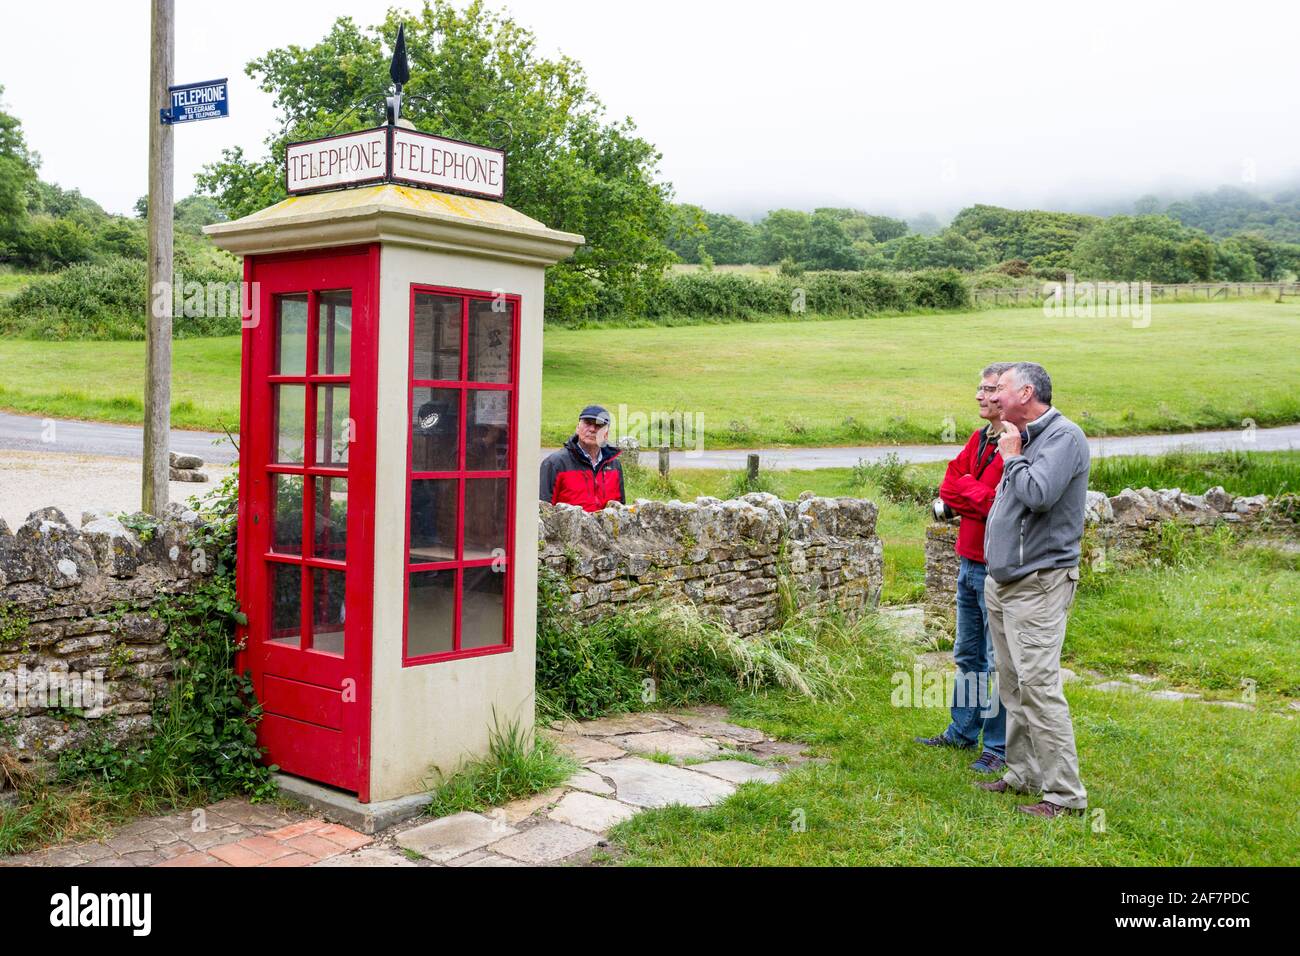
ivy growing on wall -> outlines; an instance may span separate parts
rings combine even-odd
[[[92,777],[124,791],[145,791],[167,800],[197,795],[217,799],[239,791],[256,799],[270,797],[275,791],[270,768],[261,764],[261,752],[256,741],[256,723],[261,715],[249,677],[235,673],[236,626],[247,623],[235,596],[236,520],[237,479],[233,473],[200,502],[191,502],[206,519],[190,540],[195,569],[212,572],[187,592],[163,597],[148,612],[164,623],[167,643],[175,666],[171,691],[154,706],[151,738],[139,748],[124,748],[103,738],[61,756],[59,769],[62,779]]]

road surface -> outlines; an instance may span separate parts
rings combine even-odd
[[[949,461],[962,446],[944,444],[739,450],[673,451],[670,458],[670,468],[742,469],[752,450],[760,455],[760,468],[778,470],[851,467],[861,460],[877,461],[892,453],[907,462]],[[0,412],[0,449],[109,456],[140,460],[142,445],[141,426],[49,419]],[[1089,440],[1094,457],[1125,455],[1155,455],[1178,448],[1192,448],[1204,451],[1238,450],[1265,451],[1300,449],[1300,424],[1281,427],[1115,437]],[[212,464],[226,464],[236,459],[236,450],[225,434],[172,430],[171,451],[195,454]],[[642,462],[653,468],[658,459],[654,451],[650,451],[642,455]]]

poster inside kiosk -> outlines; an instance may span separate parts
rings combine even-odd
[[[440,137],[401,127],[382,127],[311,141],[290,144],[286,151],[286,187],[290,195],[386,181],[501,200],[504,196],[505,156],[503,151]]]

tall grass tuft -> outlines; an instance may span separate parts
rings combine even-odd
[[[468,762],[451,775],[445,777],[437,773],[431,782],[432,800],[426,812],[433,816],[443,816],[462,811],[480,811],[557,786],[569,778],[578,768],[577,763],[557,749],[549,739],[524,732],[516,720],[502,726],[494,715],[494,725],[489,734],[489,753],[485,758]]]
[[[891,502],[899,504],[914,504],[927,505],[937,497],[938,486],[926,478],[922,472],[903,462],[898,453],[890,452],[879,461],[871,462],[861,460],[853,467],[853,483],[855,487],[873,485]]]
[[[761,471],[751,479],[746,471],[741,471],[732,475],[728,480],[724,494],[725,498],[738,498],[750,493],[761,492],[773,494],[779,494],[780,485],[771,473]]]
[[[745,637],[688,602],[664,602],[631,608],[589,624],[578,623],[563,607],[564,590],[557,574],[544,573],[538,625],[537,676],[538,713],[547,720],[568,717],[587,719],[610,713],[698,703],[728,703],[745,694],[779,690],[812,699],[852,696],[845,675],[856,667],[863,652],[889,644],[892,637],[870,612],[852,621],[830,608],[816,618],[807,612],[790,614],[778,628]]]

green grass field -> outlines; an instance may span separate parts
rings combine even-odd
[[[1262,425],[1300,421],[1300,393],[1293,359],[1300,344],[1300,305],[1238,300],[1224,303],[1157,305],[1149,328],[1133,328],[1130,319],[1049,319],[1033,308],[863,319],[594,330],[548,329],[545,334],[543,440],[555,444],[569,436],[577,410],[592,401],[633,412],[703,412],[706,445],[711,448],[940,441],[950,420],[959,436],[976,424],[972,394],[979,368],[991,361],[1018,358],[1040,361],[1053,373],[1057,405],[1093,435],[1236,427],[1247,417]],[[44,342],[0,341],[0,408],[53,416],[136,422],[142,418],[143,342]],[[174,425],[215,430],[237,422],[239,341],[233,338],[177,340],[174,344]]]
[[[1273,713],[1235,711],[1190,702],[1171,703],[1071,686],[1067,689],[1090,812],[1043,822],[1012,811],[1033,798],[992,795],[972,787],[971,751],[936,751],[913,743],[913,737],[942,731],[947,710],[890,706],[890,668],[911,669],[902,660],[863,668],[849,701],[805,701],[777,695],[744,698],[734,713],[776,735],[809,743],[830,762],[797,770],[775,785],[747,784],[720,806],[704,810],[676,807],[648,811],[617,827],[610,837],[625,848],[624,862],[634,865],[762,866],[767,865],[1131,866],[1292,865],[1300,854],[1300,825],[1293,796],[1300,787],[1300,751],[1294,746],[1295,723]]]
[[[0,343],[0,366],[6,370],[0,385],[0,408],[54,417],[136,423],[143,421],[144,342],[46,342],[10,340]],[[225,426],[238,428],[240,339],[234,337],[178,339],[173,342],[173,427],[218,430]]]
[[[1242,700],[1246,679],[1257,692],[1257,711],[1229,709],[1194,701],[1171,702],[1073,684],[1066,687],[1090,809],[1084,817],[1041,821],[1015,814],[1012,808],[1033,798],[988,794],[973,788],[972,751],[938,751],[915,744],[912,737],[940,733],[949,717],[946,707],[899,707],[891,699],[896,675],[913,672],[912,650],[862,629],[843,697],[811,700],[776,692],[735,698],[733,715],[774,735],[806,743],[827,762],[795,770],[774,786],[748,784],[717,807],[700,811],[677,807],[648,811],[617,827],[611,836],[630,865],[849,865],[1122,866],[1291,865],[1300,854],[1300,815],[1293,796],[1300,788],[1300,748],[1295,747],[1296,717],[1282,702],[1300,692],[1300,649],[1296,644],[1300,598],[1300,556],[1258,548],[1239,549],[1212,538],[1184,548],[1176,560],[1130,568],[1124,575],[1086,574],[1068,626],[1062,661],[1075,669],[1094,668],[1111,677],[1136,672],[1159,678],[1152,686],[1201,691],[1207,699]]]
[[[1300,750],[1295,745],[1296,717],[1284,704],[1300,692],[1300,555],[1242,544],[1218,530],[1210,535],[1166,534],[1153,558],[1123,569],[1087,567],[1067,630],[1063,663],[1115,679],[1138,673],[1155,679],[1149,687],[1194,691],[1209,699],[1241,701],[1248,682],[1259,702],[1254,712],[1101,691],[1076,683],[1067,688],[1090,808],[1086,817],[1036,821],[1012,812],[1025,798],[989,795],[973,788],[972,752],[936,751],[913,744],[913,736],[940,733],[948,718],[946,707],[892,707],[893,674],[911,672],[913,649],[867,625],[844,656],[851,661],[841,696],[813,701],[777,691],[734,698],[733,716],[783,739],[805,742],[828,762],[794,771],[775,786],[746,785],[721,805],[703,811],[677,807],[648,811],[615,829],[616,859],[631,865],[862,865],[1117,866],[1288,865],[1300,855],[1300,819],[1293,796],[1300,787]],[[925,515],[920,505],[887,502],[868,474],[852,469],[761,473],[762,488],[790,498],[807,489],[826,495],[863,494],[881,503],[878,531],[886,544],[885,602],[917,600],[923,590]],[[1242,495],[1300,484],[1300,452],[1105,458],[1102,478],[1161,488],[1171,477],[1195,492],[1219,483]],[[684,498],[704,493],[724,497],[743,491],[741,472],[676,471],[668,483],[643,469],[629,484],[629,496]],[[941,463],[908,467],[914,484],[938,481]]]
[[[1196,548],[1193,559],[1123,571],[1087,574],[1072,618],[1063,656],[1077,667],[1091,668],[1113,677],[1135,672],[1160,677],[1169,687],[1191,687],[1211,697],[1239,699],[1246,680],[1260,697],[1300,697],[1300,555],[1241,545],[1230,536],[1222,536],[1214,548]]]

